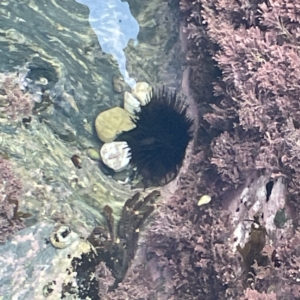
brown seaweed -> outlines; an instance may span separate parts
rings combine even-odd
[[[77,258],[72,261],[73,268],[78,273],[77,280],[79,288],[79,294],[81,298],[92,297],[96,295],[102,296],[106,295],[108,291],[115,289],[123,279],[129,267],[137,249],[139,232],[141,228],[154,210],[155,206],[155,201],[160,194],[158,191],[154,191],[142,199],[139,192],[125,202],[122,210],[120,219],[116,227],[116,236],[115,233],[115,227],[112,208],[107,205],[103,208],[103,214],[106,220],[106,226],[99,226],[95,227],[88,240],[94,247],[95,252],[84,253],[81,258]],[[89,279],[94,271],[96,275],[91,281]],[[104,276],[106,273],[108,277]]]
[[[262,250],[264,249],[266,243],[266,239],[267,233],[265,227],[261,225],[257,216],[253,221],[251,227],[250,236],[248,241],[243,248],[239,244],[237,247],[237,251],[242,255],[244,264],[244,272],[247,278],[247,282],[250,286],[252,288],[256,287],[253,281],[255,278],[255,272],[252,266],[256,261],[259,266],[266,266],[268,262],[268,257],[262,254]]]

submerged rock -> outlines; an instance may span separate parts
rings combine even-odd
[[[125,91],[126,89],[127,84],[125,82],[123,78],[124,77],[117,76],[113,76],[113,81],[112,79],[114,91],[118,93],[121,93]]]
[[[87,148],[87,154],[89,158],[96,161],[100,160],[101,157],[100,156],[99,152],[97,150],[93,148],[89,148],[88,150]]]
[[[120,132],[132,130],[135,126],[131,119],[132,115],[124,109],[119,107],[115,107],[99,114],[95,122],[95,126],[97,134],[100,140],[104,142],[112,142],[117,136]]]

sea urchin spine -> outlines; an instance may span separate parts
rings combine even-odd
[[[138,173],[142,175],[145,180],[149,180],[153,183],[165,183],[175,177],[181,165],[185,155],[186,148],[192,136],[191,133],[192,120],[186,116],[187,107],[182,104],[176,97],[176,93],[168,93],[164,88],[158,92],[152,91],[150,102],[145,106],[143,106],[140,112],[136,113],[136,118],[132,119],[136,126],[133,130],[121,134],[118,139],[127,142],[131,150],[132,159],[131,163],[137,167]]]

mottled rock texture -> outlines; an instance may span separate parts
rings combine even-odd
[[[95,126],[97,134],[99,138],[102,142],[112,142],[120,133],[124,131],[128,131],[136,127],[135,126],[131,119],[131,114],[124,109],[120,107],[115,107],[102,112],[97,116],[95,122]]]
[[[186,172],[180,174],[176,191],[173,196],[165,193],[165,201],[158,209],[158,215],[146,234],[138,256],[143,263],[133,265],[127,277],[113,294],[119,299],[225,299],[299,299],[299,269],[300,263],[299,240],[299,168],[298,163],[299,149],[299,66],[300,62],[299,25],[300,5],[291,1],[245,1],[231,2],[221,0],[209,1],[198,1],[182,0],[180,4],[183,25],[182,44],[187,52],[190,92],[197,102],[199,125],[190,163]],[[212,203],[197,208],[197,201],[202,194],[212,195]],[[283,219],[283,227],[278,222],[283,209],[287,215]],[[137,289],[135,282],[144,289]]]

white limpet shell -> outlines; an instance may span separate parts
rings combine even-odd
[[[152,88],[148,83],[144,82],[138,82],[132,89],[132,95],[139,100],[142,106],[144,106],[149,103],[152,96]]]
[[[69,226],[63,225],[60,225],[56,226],[50,236],[50,240],[53,246],[60,249],[63,249],[67,247],[80,237],[78,235],[78,234],[72,231],[71,230]]]
[[[211,201],[211,196],[207,195],[203,195],[199,200],[197,204],[199,206],[201,206],[207,204]]]
[[[130,93],[126,91],[125,90],[124,97],[124,109],[129,112],[129,113],[134,115],[136,112],[140,112],[141,110],[141,103]]]
[[[115,171],[115,172],[119,172],[125,169],[129,163],[131,158],[131,150],[126,142],[121,141],[119,142],[114,142],[106,143],[101,147],[100,152],[101,158],[104,164]]]

